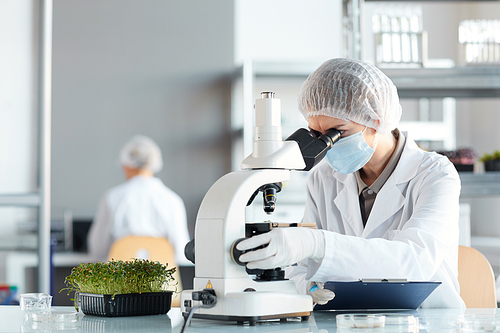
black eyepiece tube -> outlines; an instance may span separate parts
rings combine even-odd
[[[337,142],[340,138],[341,134],[341,132],[337,130],[332,128],[333,129],[329,129],[325,134],[320,136],[319,139],[320,140],[324,141],[327,145],[328,147],[328,151],[331,147],[332,149],[333,144]]]
[[[323,159],[329,149],[339,140],[341,132],[335,129],[330,129],[323,135],[317,138],[310,133],[307,129],[301,128],[288,137],[285,141],[296,141],[298,144],[305,162],[306,166],[303,170],[305,171],[309,171]]]

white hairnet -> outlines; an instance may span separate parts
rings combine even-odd
[[[298,97],[298,103],[299,109],[306,119],[316,116],[322,115],[353,122],[373,128],[381,133],[387,133],[397,127],[401,117],[401,107],[396,88],[390,79],[381,71],[373,65],[352,59],[336,58],[327,61],[311,74],[302,85]]]
[[[163,166],[161,151],[158,145],[150,138],[146,136],[138,135],[134,137],[122,147],[120,154],[120,161],[122,165],[138,169],[147,169],[154,173],[159,172]]]

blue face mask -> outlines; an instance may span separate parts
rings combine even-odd
[[[357,171],[363,167],[370,159],[374,153],[374,149],[369,146],[366,142],[363,134],[366,129],[357,133],[341,139],[336,143],[333,146],[327,153],[325,158],[330,167],[341,174],[349,174]]]

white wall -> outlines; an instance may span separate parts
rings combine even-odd
[[[94,214],[100,197],[107,189],[124,181],[118,162],[119,148],[134,134],[149,135],[159,143],[163,153],[165,167],[157,176],[184,199],[188,212],[188,218],[192,232],[198,207],[204,195],[214,181],[230,170],[230,135],[229,131],[230,93],[230,76],[233,66],[233,3],[225,0],[210,1],[120,0],[54,0],[53,64],[53,126],[52,193],[53,215],[68,207],[76,218],[91,218]]]
[[[342,0],[313,0],[309,1],[295,0],[235,0],[235,62],[240,65],[245,58],[250,58],[256,61],[264,61],[277,60],[281,61],[312,60],[325,60],[341,56]]]
[[[34,150],[37,140],[36,109],[37,95],[36,76],[36,48],[37,44],[36,23],[33,19],[36,14],[35,1],[29,0],[0,0],[0,64],[0,193],[21,193],[36,190],[36,155]],[[18,208],[0,207],[0,237],[8,237],[15,233],[16,222],[26,220],[32,216],[27,210]]]
[[[238,67],[245,61],[277,63],[275,64],[305,62],[319,65],[326,60],[342,56],[342,0],[314,0],[310,1],[292,0],[275,0],[271,1],[261,0],[235,0],[235,63]],[[259,98],[261,91],[276,91],[276,98],[281,99],[283,136],[287,137],[300,127],[306,127],[307,123],[299,112],[297,105],[297,97],[299,88],[305,77],[284,79],[276,78],[259,78],[254,81],[253,94],[254,99]],[[305,181],[308,173],[294,173],[290,182],[286,184],[283,191],[278,195],[279,201],[275,214],[269,217],[274,221],[285,221],[290,214],[296,222],[298,212],[299,217],[305,198]],[[252,206],[247,209],[247,219],[252,220],[260,219],[262,213],[262,208],[257,199]],[[237,150],[234,159],[236,168],[244,157],[243,150]],[[241,110],[234,110],[242,113],[244,108],[241,105]],[[294,209],[289,208],[286,204],[292,204]]]
[[[36,161],[37,125],[36,120],[37,86],[37,41],[36,0],[0,0],[0,149],[0,194],[6,194],[32,192],[36,190]],[[0,207],[0,242],[10,239],[17,231],[18,223],[35,220],[35,210],[16,207]],[[0,251],[0,282],[5,281],[4,262],[4,253]]]

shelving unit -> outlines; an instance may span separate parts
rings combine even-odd
[[[398,89],[399,98],[427,99],[434,98],[442,99],[443,118],[442,122],[416,121],[400,125],[409,130],[416,141],[443,141],[445,150],[456,150],[456,99],[467,98],[500,98],[500,67],[456,67],[454,68],[432,69],[428,68],[414,69],[381,69],[392,80]]]
[[[383,71],[396,85],[400,98],[483,98],[488,97],[495,98],[500,97],[500,67],[459,67],[448,69],[383,69]],[[279,78],[305,78],[322,63],[306,62],[299,63],[247,62],[236,70],[234,75],[235,79],[241,79],[242,85],[242,104],[235,103],[237,93],[233,86],[233,104],[232,108],[233,120],[233,132],[242,137],[243,145],[243,155],[246,156],[252,152],[253,118],[254,90],[255,80],[268,77]],[[435,135],[441,132],[454,132],[449,123],[428,122],[423,125],[427,127],[429,135]],[[233,161],[233,168],[237,167],[237,161]],[[242,109],[242,115],[236,114]],[[407,126],[418,126],[413,123]],[[424,136],[418,139],[425,140]],[[446,130],[438,131],[444,127]],[[454,119],[451,125],[454,126]],[[440,138],[430,138],[436,140]]]
[[[444,98],[448,97],[457,98],[495,98],[500,97],[500,67],[461,67],[437,69],[424,68],[418,69],[381,69],[394,83],[398,89],[400,98]]]
[[[483,174],[476,174],[465,172],[461,172],[460,176],[462,184],[461,197],[464,198],[481,198],[495,196],[500,196],[500,172],[486,172]],[[482,251],[500,250],[500,237],[471,236],[471,246],[479,249]]]
[[[486,172],[483,174],[474,174],[470,172],[463,172],[459,173],[462,184],[461,196],[467,198],[474,198],[497,195],[500,195],[500,172]]]
[[[39,193],[30,193],[26,194],[11,194],[13,195],[5,194],[0,194],[0,206],[9,206],[32,207],[40,207],[41,203],[41,199]]]
[[[52,26],[53,0],[41,0],[39,6],[39,27],[38,90],[38,120],[39,124],[38,131],[38,191],[33,193],[9,194],[0,194],[0,206],[13,206],[33,208],[38,209],[38,243],[37,247],[38,257],[38,292],[50,293],[50,220],[50,198],[51,124],[51,119],[52,45]],[[32,244],[16,244],[10,247],[2,247],[2,250],[15,250],[34,251]]]

